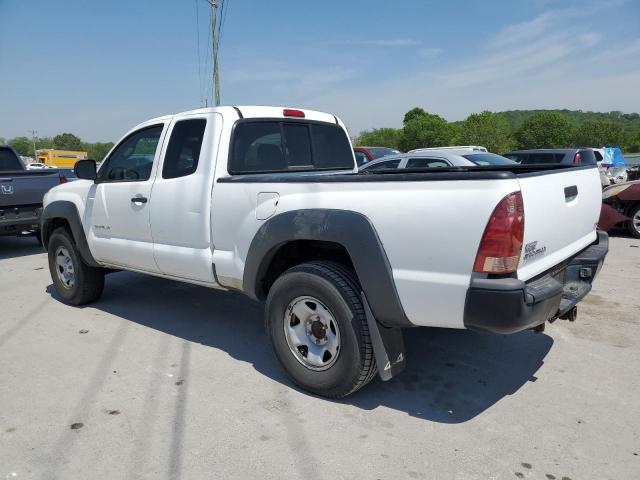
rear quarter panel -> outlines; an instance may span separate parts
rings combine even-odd
[[[280,197],[273,215],[297,209],[321,208],[351,210],[365,215],[375,228],[392,267],[396,287],[408,319],[415,325],[463,328],[463,313],[466,294],[477,249],[488,219],[499,200],[509,193],[518,189],[518,181],[514,180],[398,182],[331,183],[218,183],[214,187],[213,231],[214,261],[218,277],[235,279],[241,285],[244,264],[251,241],[264,220],[256,220],[256,209],[259,192],[276,192]]]

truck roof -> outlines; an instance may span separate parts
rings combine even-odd
[[[331,114],[313,110],[290,107],[276,106],[270,106],[247,105],[243,106],[224,106],[200,108],[162,116],[147,120],[133,128],[137,128],[146,124],[170,120],[174,117],[206,113],[219,113],[225,116],[232,116],[246,118],[294,118],[296,117],[284,115],[285,110],[291,110],[303,112],[306,120],[322,121],[323,122],[336,123],[344,128],[344,124],[335,116]]]

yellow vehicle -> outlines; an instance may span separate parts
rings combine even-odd
[[[37,161],[51,167],[64,168],[73,168],[78,160],[88,159],[87,152],[81,151],[73,151],[50,149],[44,149],[40,150],[37,150]]]

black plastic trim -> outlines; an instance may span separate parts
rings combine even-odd
[[[94,267],[99,267],[101,266],[94,258],[89,248],[79,214],[76,207],[72,202],[59,200],[61,201],[55,201],[47,205],[44,210],[41,217],[41,229],[42,241],[45,249],[47,249],[50,236],[53,230],[54,219],[63,219],[67,221],[70,227],[77,248],[84,262],[88,265]]]
[[[415,326],[407,319],[400,300],[395,285],[390,264],[378,235],[368,218],[361,214],[353,211],[326,209],[305,209],[286,212],[275,216],[265,222],[254,236],[249,249],[245,264],[243,280],[243,291],[253,299],[262,300],[267,296],[261,284],[271,262],[279,249],[290,241],[303,240],[314,240],[332,242],[342,245],[347,251],[353,264],[362,287],[376,320],[385,326],[410,327]]]
[[[608,251],[608,235],[599,231],[595,242],[564,262],[565,266],[559,271],[554,267],[550,271],[527,282],[512,278],[490,279],[472,279],[470,287],[467,292],[463,319],[465,327],[469,329],[504,334],[512,333],[535,327],[566,313],[587,295],[591,289],[591,284],[599,272]],[[582,277],[580,272],[585,269],[591,272],[590,276]]]
[[[242,113],[238,107],[234,106],[232,107],[237,112],[239,119],[243,119],[244,117]]]

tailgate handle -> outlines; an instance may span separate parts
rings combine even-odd
[[[572,185],[574,186],[565,187],[564,190],[565,199],[568,203],[569,202],[575,199],[578,195],[578,189],[576,185]]]

